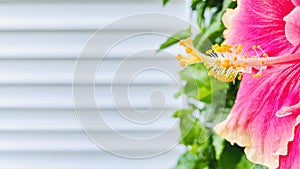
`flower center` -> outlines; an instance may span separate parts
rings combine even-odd
[[[267,66],[278,64],[289,64],[294,63],[300,61],[300,54],[289,55],[285,56],[273,57],[268,57],[268,54],[262,49],[260,45],[255,46],[251,47],[255,54],[250,57],[245,53],[241,45],[236,46],[223,44],[221,45],[216,44],[212,46],[210,50],[206,51],[206,55],[200,52],[192,46],[192,39],[189,38],[180,42],[181,46],[185,47],[188,56],[182,56],[180,53],[177,58],[180,62],[181,66],[185,66],[190,64],[199,63],[203,63],[209,71],[208,75],[216,78],[221,81],[226,82],[231,82],[235,83],[235,79],[241,80],[243,73],[247,73],[251,74],[253,67],[259,71],[253,75],[254,78],[258,78],[262,76],[263,70],[267,69]]]

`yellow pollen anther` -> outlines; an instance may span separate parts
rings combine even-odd
[[[186,62],[184,61],[180,61],[180,65],[183,67],[186,66]]]
[[[192,50],[191,48],[186,48],[186,53],[189,54],[193,51]]]
[[[180,54],[177,55],[177,60],[181,60],[182,59],[182,55]]]
[[[268,54],[267,53],[263,53],[263,57],[268,57]]]
[[[257,48],[260,49],[262,47],[259,45],[257,45]]]
[[[257,48],[256,47],[255,45],[253,46],[252,47],[253,50]]]
[[[181,40],[179,43],[180,46],[183,46],[184,44],[183,40],[182,42]]]
[[[184,41],[188,44],[186,45],[192,45],[192,39],[190,38],[189,38]]]
[[[224,63],[230,63],[230,60],[228,59],[224,59]]]
[[[242,49],[242,44],[239,44],[237,48],[238,49]]]
[[[237,56],[235,54],[232,59],[235,61],[237,60]]]
[[[242,66],[245,70],[246,69],[247,63],[245,61],[243,64],[242,62]]]
[[[222,64],[222,67],[227,69],[228,68],[230,67],[230,61],[231,60],[225,59]]]
[[[232,64],[231,63],[231,68],[236,69],[236,65]]]

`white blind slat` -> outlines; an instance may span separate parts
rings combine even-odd
[[[8,32],[7,31],[1,32],[0,30],[0,58],[3,59],[53,59],[76,59],[81,53],[89,37],[92,36],[95,31],[47,31],[46,32],[40,31]],[[106,57],[113,58],[122,59],[129,56],[135,52],[145,48],[154,51],[158,48],[160,44],[164,42],[166,38],[176,31],[157,31],[157,34],[146,35],[130,37],[110,50]],[[90,47],[90,58],[100,58],[99,53],[106,53],[108,51],[98,44]],[[112,31],[110,32],[103,32],[103,39],[110,41],[119,37],[125,33],[121,31]],[[162,53],[152,54],[157,56],[173,58],[181,51],[174,47],[168,50],[169,54]],[[146,55],[139,56],[143,58],[149,58],[149,51]],[[135,31],[124,31],[128,34],[134,34]],[[145,30],[145,32],[155,32],[155,31]],[[182,25],[181,28],[185,28]]]
[[[107,1],[105,2],[97,1],[90,3],[73,3],[70,1],[66,3],[40,2],[33,2],[29,1],[21,3],[6,3],[0,6],[0,20],[2,21],[0,24],[0,30],[47,30],[51,29],[66,30],[80,30],[97,29],[102,26],[107,24],[118,18],[138,13],[153,12],[163,12],[182,17],[185,17],[187,13],[182,7],[183,3],[179,1],[175,3],[171,3],[165,8],[161,6],[161,1],[157,0],[154,1],[134,2],[128,1],[121,1],[115,2]],[[137,21],[137,23],[133,25],[125,25],[121,29],[148,29],[148,23],[152,21],[157,23],[156,25],[152,25],[152,28],[157,29],[168,29],[180,26],[175,22],[170,25],[166,25],[153,17],[154,20],[148,19]],[[120,29],[119,27],[114,29]]]
[[[136,157],[142,157],[146,154],[152,155],[155,151],[162,153],[151,158],[134,159],[117,156],[105,151],[96,145],[92,141],[83,130],[74,107],[72,83],[77,60],[89,39],[97,29],[103,28],[108,24],[122,17],[147,12],[170,14],[182,18],[187,18],[188,14],[183,1],[175,0],[165,7],[161,5],[161,0],[116,0],[112,1],[106,0],[55,0],[17,1],[2,1],[0,7],[0,159],[0,169],[167,169],[173,167],[182,152],[182,147],[176,146],[180,135],[178,128],[178,120],[171,117],[175,110],[182,107],[183,101],[172,96],[179,90],[178,82],[179,78],[177,73],[180,69],[175,57],[184,50],[174,47],[156,54],[156,49],[169,36],[179,30],[187,28],[188,24],[184,24],[179,19],[161,20],[155,15],[133,19],[129,25],[124,22],[121,27],[112,26],[103,31],[103,36],[96,45],[91,47],[87,57],[83,62],[90,63],[102,61],[95,76],[95,98],[97,105],[101,110],[101,116],[110,128],[94,120],[90,121],[90,128],[98,137],[111,141],[112,149],[118,152],[124,152]],[[162,134],[166,135],[168,139],[158,139],[155,143],[129,145],[125,143],[121,145],[115,135],[115,132],[125,136],[141,139],[156,137]],[[104,57],[98,54],[108,52],[104,45],[97,45],[104,42],[110,44],[116,41],[120,35],[132,35],[136,32],[145,33],[139,36],[131,36],[120,42]],[[87,101],[78,106],[83,110],[84,114],[80,117],[88,119],[96,112],[91,103]],[[87,79],[83,77],[79,84],[81,88],[89,87]],[[118,101],[117,106],[114,98],[113,93],[118,95]],[[79,75],[84,77],[86,72]],[[133,120],[142,120],[137,122]]]

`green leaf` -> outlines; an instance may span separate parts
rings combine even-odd
[[[174,44],[179,42],[181,40],[186,39],[191,36],[191,27],[188,28],[184,30],[182,30],[176,33],[169,38],[162,44],[161,45],[159,49],[157,50],[159,51],[168,47]]]
[[[244,156],[243,154],[243,156],[238,164],[236,169],[269,169],[266,167],[261,165],[255,164],[254,164],[247,159],[245,154]]]
[[[169,1],[170,0],[162,0],[163,5],[165,6]]]
[[[204,99],[209,100],[210,96],[210,79],[207,74],[207,72],[203,65],[201,64],[193,64],[195,65],[190,65],[188,66],[179,73],[180,76],[182,80],[186,81],[186,83],[183,88],[182,91],[183,92],[190,98],[192,98],[197,100],[204,101],[201,99]]]
[[[199,64],[195,64],[187,66],[187,67],[180,72],[179,73],[181,80],[185,80],[186,81],[199,83],[199,85],[203,85],[208,87],[209,85],[209,80],[210,80],[207,74],[207,70],[201,63]]]
[[[180,109],[176,111],[175,111],[173,115],[174,118],[179,118],[181,114],[187,111],[188,110]]]
[[[239,163],[237,164],[236,169],[252,169],[254,165],[254,164],[247,159],[245,155],[243,155]]]
[[[216,169],[218,165],[218,161],[216,159],[216,154],[215,149],[212,143],[213,143],[213,139],[212,137],[208,137],[210,138],[206,139],[206,142],[201,144],[199,147],[197,153],[198,151],[199,160],[197,164],[197,169]]]
[[[203,65],[202,63],[198,63],[200,64],[195,64],[187,66],[186,68],[182,70],[179,74],[182,80],[186,81],[186,83],[181,90],[180,93],[184,93],[190,98],[192,98],[208,104],[217,104],[224,107],[225,102],[226,98],[225,97],[226,91],[228,87],[226,83],[220,82],[214,78],[208,76],[207,74],[207,70]]]
[[[181,144],[183,144],[187,146],[195,146],[196,143],[196,145],[201,147],[202,145],[207,143],[209,136],[209,132],[208,132],[206,127],[199,121],[195,115],[197,113],[199,113],[197,109],[196,111],[192,106],[190,109],[183,109],[175,112],[174,116],[178,116],[180,119],[181,142]]]
[[[225,144],[223,151],[220,157],[219,164],[219,169],[236,169],[238,164],[242,158],[242,157],[244,154],[243,149],[240,147],[236,145],[231,146],[229,142],[225,142],[224,144]]]
[[[191,8],[192,10],[196,10],[197,6],[202,0],[192,0]]]
[[[250,169],[268,169],[268,167],[257,164],[256,164]]]
[[[224,148],[224,139],[219,136],[220,135],[214,134],[213,135],[213,145],[215,148],[216,155],[216,159],[219,160],[221,156],[222,152]]]
[[[199,137],[203,128],[198,120],[193,115],[193,110],[182,110],[180,114],[180,121],[181,139],[181,143],[185,145],[192,145],[195,143],[199,142]]]
[[[240,81],[236,81],[236,83],[234,86],[231,82],[229,85],[226,96],[227,101],[226,102],[226,107],[230,107],[231,108],[234,104],[236,97],[238,89],[239,89]]]
[[[195,39],[193,43],[194,43],[194,44],[197,49],[206,48],[207,48],[206,45],[207,47],[207,42],[205,41],[209,41],[208,40],[212,42],[212,43],[216,43],[215,42],[213,38],[209,39],[210,37],[214,37],[214,34],[218,34],[218,35],[223,31],[224,27],[222,23],[218,22],[215,22],[211,24],[203,34],[199,34],[198,36],[199,37]]]
[[[176,166],[172,169],[195,169],[196,167],[196,163],[198,159],[197,155],[195,155],[192,153],[188,151],[184,153],[179,159]]]
[[[199,5],[198,9],[197,10],[197,14],[198,12],[197,17],[197,23],[199,27],[200,31],[204,31],[203,20],[204,22],[204,13],[207,6],[207,3],[203,2],[202,1]]]
[[[197,35],[193,42],[195,47],[199,50],[203,52],[204,47],[206,51],[208,42],[206,41],[209,41],[214,44],[217,43],[221,43],[223,40],[222,34],[225,28],[222,22],[222,17],[227,8],[231,6],[235,6],[235,2],[232,2],[232,0],[223,0],[223,2],[221,6],[217,5],[220,3],[217,3],[209,1],[208,3],[211,2],[210,6],[211,4],[216,9],[214,13],[213,10],[209,9],[211,12],[212,17],[211,18],[209,26],[205,27],[202,24],[206,18],[205,19],[204,12],[208,10],[207,6],[203,11],[201,10],[199,11],[197,21],[198,19],[198,24],[202,31],[204,31]],[[208,5],[210,4],[205,4]]]

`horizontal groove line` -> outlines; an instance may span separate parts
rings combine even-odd
[[[57,153],[57,152],[69,154],[70,153],[102,153],[106,154],[108,152],[104,150],[102,150],[99,146],[99,149],[96,149],[96,146],[95,149],[89,150],[58,150],[60,149],[54,150],[35,150],[2,150],[0,149],[1,154],[3,153],[7,154],[5,153]],[[131,151],[124,149],[118,150],[118,152],[145,152],[145,150],[150,153],[151,152],[156,152],[158,150],[164,149],[165,147],[158,148],[153,150],[153,146],[151,149],[140,149],[132,150],[131,148]],[[168,151],[176,151],[180,152],[180,149],[176,147],[173,148]],[[152,150],[154,151],[151,151]]]
[[[60,87],[60,86],[64,87],[69,86],[71,87],[75,84],[71,83],[33,83],[5,83],[5,84],[0,82],[0,88],[3,87],[20,87],[22,86],[27,87],[31,86],[36,87],[36,86],[47,87]],[[156,87],[160,86],[167,87],[176,87],[177,85],[173,83],[133,83],[128,86],[130,86],[132,86],[137,87],[135,86],[143,87],[143,86],[147,87],[152,86]],[[116,83],[118,84],[103,83],[101,84],[97,83],[96,82],[95,87],[108,87],[112,86],[116,87],[127,86],[129,85],[127,84],[129,83]],[[84,87],[87,86],[91,86],[91,84],[85,83],[78,83],[80,84],[76,84],[76,86],[80,86]],[[92,86],[94,86],[93,83]]]
[[[112,1],[110,0],[74,0],[34,0],[36,1],[28,0],[21,0],[23,1],[15,0],[4,0],[0,3],[11,4],[21,4],[28,3],[32,4],[41,3],[51,3],[49,4],[57,3],[61,4],[62,3],[66,3],[70,4],[75,3],[82,4],[80,3],[88,4],[90,3],[95,4],[99,3],[100,4],[105,3],[112,4]],[[139,4],[148,3],[152,2],[152,4],[154,0],[125,0],[127,1],[121,0],[114,0],[114,2],[121,2],[132,3]],[[184,4],[178,0],[173,0],[172,3]],[[157,0],[155,1],[159,2],[161,1]]]
[[[0,127],[0,133],[5,134],[3,133],[7,134],[8,132],[13,133],[20,133],[18,132],[25,133],[32,133],[30,134],[37,133],[44,133],[42,134],[48,133],[52,133],[50,134],[56,133],[60,133],[58,134],[64,133],[75,134],[73,133],[80,134],[85,134],[84,130],[82,128],[74,129],[68,130],[70,129],[52,129],[48,130],[40,129],[32,129],[28,130],[16,129],[1,129]],[[138,129],[135,127],[131,128],[133,129],[128,129],[121,128],[113,129],[119,131],[117,132],[135,133],[145,133],[149,132],[150,133],[155,132],[159,132],[164,131],[167,129],[169,129],[169,127],[163,128],[151,129],[147,129],[144,127],[140,129]],[[101,134],[105,133],[109,133],[113,132],[109,129],[108,130],[100,129],[91,129],[93,130],[89,130],[89,132],[97,133]],[[178,131],[173,129],[172,130],[168,130],[168,131],[175,132],[177,133]]]
[[[73,106],[71,109],[71,106],[66,107],[60,106],[62,107],[53,107],[49,108],[41,107],[31,107],[27,106],[29,107],[0,107],[0,111],[19,111],[23,110],[28,111],[75,111],[75,109]],[[118,110],[114,107],[109,107],[111,108],[101,108],[101,111],[105,112],[105,111],[123,111],[132,110],[127,107],[124,107],[118,108]],[[164,111],[173,111],[175,112],[178,108],[171,106],[167,107],[166,106],[163,110]],[[93,108],[89,108],[84,107],[76,109],[76,110],[87,111],[99,111]],[[156,111],[154,110],[161,111],[162,111],[161,109],[156,109],[154,108],[150,110],[152,111]],[[144,108],[146,111],[148,107],[141,107],[143,108],[138,107],[138,108],[143,110]]]
[[[15,33],[24,32],[30,33],[41,32],[51,32],[49,33],[56,32],[76,32],[74,33],[81,32],[94,32],[102,28],[104,26],[83,26],[68,28],[69,27],[61,28],[47,28],[43,29],[41,28],[37,29],[29,28],[28,29],[14,28],[6,29],[8,28],[1,28],[1,25],[0,27],[0,33],[9,32],[17,32]],[[171,28],[156,28],[158,29],[153,28],[153,29],[136,28],[132,27],[134,28],[111,28],[104,31],[111,32],[134,32],[148,32],[167,31],[178,31],[179,28],[169,29]]]
[[[43,57],[4,57],[0,56],[0,61],[3,60],[3,61],[8,60],[8,61],[21,60],[39,60],[43,61],[52,60],[59,60],[57,61],[64,60],[70,60],[74,61],[81,60],[87,61],[92,60],[96,60],[103,59],[103,58],[96,57],[92,56],[91,57],[79,58],[79,55],[75,56],[71,55],[73,56],[63,56],[47,57],[49,56]],[[160,58],[148,57],[143,56],[139,57],[135,57],[134,59],[126,58],[127,57],[113,56],[105,57],[104,60],[107,61],[122,60],[126,59],[127,60],[154,60],[152,61],[158,60],[156,61],[163,60],[176,60],[176,57],[170,56],[172,54],[168,55],[167,55]]]
[[[58,107],[49,109],[47,108],[31,108],[27,107],[26,109],[20,108],[22,109],[16,108],[15,108],[11,111],[22,111],[20,110],[29,111],[53,111],[57,112],[62,111],[75,112],[75,110],[72,106],[72,108],[56,108]],[[117,109],[113,107],[112,108],[103,110],[101,107],[101,110],[106,111],[119,111],[117,110],[122,111],[120,110],[124,111],[128,111],[133,109],[126,108],[120,109],[119,108]],[[99,111],[93,108],[82,108],[78,110],[85,111]],[[171,108],[167,107],[164,109],[162,109],[166,111],[177,110],[176,108]],[[159,109],[152,108],[151,111],[161,111],[163,110]],[[8,110],[2,107],[1,109],[0,107],[0,111],[1,111]]]
[[[161,61],[176,60],[176,57],[173,57],[169,55],[167,55],[159,58],[157,57],[145,57],[145,56],[130,58],[129,56],[128,58],[124,57],[116,56],[117,57],[112,56],[103,58],[97,57],[87,57],[83,58],[73,57],[68,57],[62,58],[58,56],[54,57],[50,58],[52,57],[19,57],[21,58],[13,57],[14,58],[8,57],[1,57],[0,55],[0,62],[1,60],[6,61],[16,61],[14,60],[23,61],[56,61],[54,60],[63,61],[75,61],[73,62],[82,61],[101,61],[98,59],[103,59],[103,61],[118,61],[126,59],[128,61],[136,61],[134,60],[142,61],[146,60],[155,61]]]
[[[70,152],[81,153],[95,152],[102,153],[102,152],[106,154],[107,152],[99,147],[94,147],[96,148],[92,148],[78,149],[72,150],[71,148],[69,149],[64,149],[66,150],[60,149],[43,149],[37,150],[33,149],[15,150],[6,150],[8,149],[2,150],[0,148],[0,152],[2,153],[6,153],[8,152],[12,153],[16,152],[20,153],[25,152],[45,152],[55,152],[62,153],[66,152],[66,153]],[[159,150],[166,148],[162,146],[154,149],[153,147],[151,148],[139,149],[137,150],[121,148],[117,150],[118,152],[150,152],[155,152]]]
[[[0,111],[7,111],[24,110],[42,110],[47,109],[48,111],[53,110],[58,110],[56,109],[65,110],[69,110],[73,108],[67,107],[62,107],[62,106],[58,108],[58,106],[48,107],[47,108],[43,107],[34,107],[30,106],[26,107],[17,107],[13,106],[15,107],[0,107]],[[176,107],[174,108],[175,105],[171,105],[167,107],[164,109],[159,111],[169,111],[173,110],[174,112],[180,108],[181,107],[176,108]],[[105,107],[106,108],[101,108],[101,111],[107,111],[117,109],[114,107],[109,108]],[[130,106],[118,107],[118,109],[119,111],[124,110],[124,111],[129,109],[127,108]],[[83,108],[79,108],[76,110],[80,110],[84,111],[88,109],[91,110],[98,111],[92,108],[88,108],[84,107]],[[149,107],[138,107],[139,109],[144,110],[145,108],[145,110]],[[73,110],[75,111],[74,108]]]

